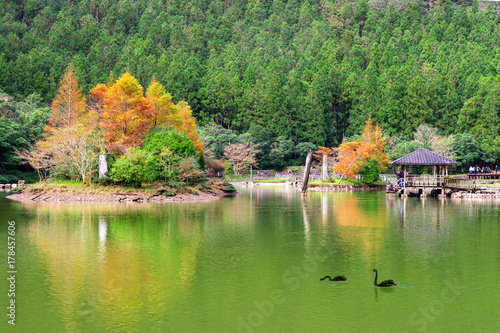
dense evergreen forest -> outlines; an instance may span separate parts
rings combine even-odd
[[[460,134],[466,144],[478,143],[483,154],[480,160],[492,163],[500,157],[499,99],[500,81],[500,18],[495,8],[476,1],[424,0],[397,1],[365,0],[213,0],[137,0],[34,0],[14,1],[0,0],[0,88],[5,96],[12,96],[19,105],[31,105],[46,122],[48,115],[43,110],[54,98],[65,70],[71,62],[85,94],[97,84],[108,82],[111,71],[116,78],[128,71],[145,87],[154,77],[171,93],[174,103],[186,99],[200,125],[213,126],[212,121],[226,129],[242,135],[259,124],[266,129],[269,143],[278,138],[298,144],[311,143],[317,146],[338,146],[344,138],[360,134],[369,115],[391,139],[388,146],[393,148],[402,142],[411,142],[418,125],[427,124],[436,128],[439,135]],[[33,121],[33,115],[19,113],[25,124]]]

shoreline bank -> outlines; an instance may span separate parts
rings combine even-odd
[[[119,188],[81,185],[71,186],[44,183],[29,185],[17,192],[6,196],[9,200],[29,202],[90,202],[102,203],[125,202],[149,202],[153,203],[176,202],[202,202],[213,201],[228,196],[233,196],[239,194],[234,188],[228,188],[227,184],[214,184],[208,185],[201,189],[196,190],[192,188],[183,189],[180,193],[167,188],[154,186],[143,190],[136,190],[129,188]]]
[[[93,202],[100,203],[139,202],[155,203],[178,202],[204,202],[217,200],[224,197],[237,195],[239,192],[229,193],[215,193],[191,194],[180,194],[173,196],[157,195],[135,194],[77,194],[50,192],[43,192],[41,193],[20,193],[8,195],[6,198],[16,201],[52,202]]]
[[[385,191],[386,185],[329,185],[327,186],[309,186],[307,191],[315,192],[319,192],[323,191],[330,192],[339,192],[372,191]],[[302,187],[301,183],[293,182],[268,182],[270,183],[261,182],[257,183],[248,181],[246,182],[230,182],[234,185],[253,186],[258,186],[262,185],[269,186],[267,185],[278,186],[292,186],[297,187],[297,191]]]

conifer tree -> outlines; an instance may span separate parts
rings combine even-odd
[[[177,103],[176,107],[178,110],[179,115],[182,120],[180,126],[176,126],[176,129],[185,133],[187,136],[193,143],[196,149],[197,153],[201,155],[203,152],[203,145],[196,132],[196,119],[192,116],[192,112],[190,107],[184,100]]]
[[[106,100],[100,126],[107,144],[111,152],[125,152],[127,148],[138,146],[149,131],[151,127],[152,114],[150,105],[143,95],[143,88],[133,76],[128,73],[124,73],[115,83],[110,86],[106,95]]]
[[[85,110],[85,98],[82,93],[81,89],[78,84],[78,79],[74,72],[72,64],[70,63],[67,68],[55,98],[52,103],[52,111],[47,128],[48,131],[52,131],[58,128],[62,128],[74,125],[81,117]]]
[[[153,127],[164,124],[167,124],[175,126],[180,126],[182,121],[178,113],[178,108],[175,108],[171,100],[172,96],[166,92],[164,86],[160,83],[153,77],[148,88],[146,92],[146,97],[151,107],[152,119],[151,119]]]

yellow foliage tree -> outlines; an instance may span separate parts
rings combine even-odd
[[[176,108],[178,109],[179,115],[182,120],[180,126],[175,126],[176,130],[184,132],[191,140],[195,147],[198,154],[203,154],[203,145],[196,132],[196,119],[192,116],[192,112],[189,105],[184,100],[177,103]]]
[[[382,172],[386,170],[390,161],[388,154],[384,152],[386,141],[382,138],[383,134],[378,124],[376,124],[374,128],[371,117],[369,117],[366,124],[362,135],[362,139],[364,143],[363,158],[364,163],[372,158],[377,161],[379,170]]]
[[[86,104],[85,103],[85,98],[82,94],[81,88],[79,86],[77,77],[74,73],[72,64],[70,63],[67,68],[55,98],[52,103],[52,113],[45,131],[51,132],[57,128],[62,128],[74,125],[78,122],[85,111]]]
[[[152,117],[152,126],[155,127],[160,125],[167,124],[172,125],[176,127],[180,126],[182,121],[178,112],[178,108],[174,107],[174,106],[171,100],[172,96],[164,90],[164,86],[160,83],[153,77],[148,88],[146,92],[146,97],[151,107]]]

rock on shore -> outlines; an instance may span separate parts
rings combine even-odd
[[[500,199],[500,193],[498,192],[490,191],[492,192],[483,191],[472,193],[462,191],[460,192],[456,192],[451,194],[451,198],[458,199]]]

